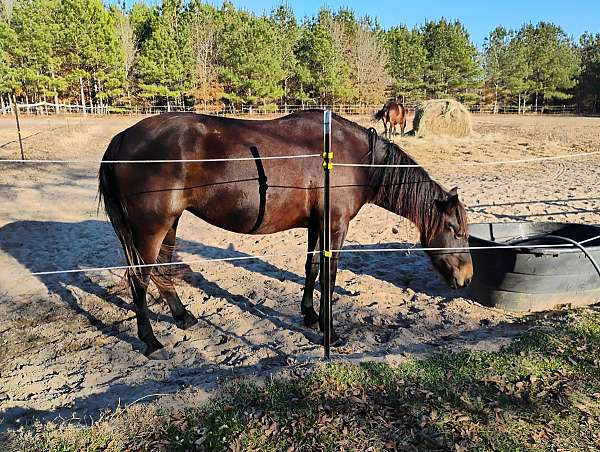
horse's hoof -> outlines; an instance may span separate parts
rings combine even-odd
[[[150,356],[153,355],[160,350],[164,350],[164,346],[154,337],[146,344],[146,348],[143,354],[147,357],[152,359],[157,359],[155,358]]]
[[[319,326],[319,318],[315,311],[313,310],[304,314],[304,322],[305,326],[310,328],[315,329]]]
[[[184,314],[180,317],[181,318],[176,319],[176,324],[178,328],[185,330],[197,324],[198,322],[197,318],[188,310],[185,310]]]
[[[346,345],[347,341],[346,339],[342,337],[337,335],[336,333],[332,332],[330,340],[330,346],[333,347],[340,347]],[[322,338],[321,345],[324,345],[324,338]]]

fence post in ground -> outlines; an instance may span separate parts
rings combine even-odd
[[[11,98],[13,105],[13,110],[15,115],[16,125],[19,143],[21,155],[21,159],[24,160],[24,152],[23,147],[21,130],[20,125],[18,109],[16,97],[13,93],[12,100]]]
[[[331,260],[332,256],[330,234],[330,171],[332,167],[333,154],[331,150],[331,111],[325,109],[324,114],[324,146],[323,153],[324,185],[323,231],[323,235],[321,255],[322,288],[323,318],[323,341],[325,358],[329,358],[330,353],[332,313],[331,304]]]

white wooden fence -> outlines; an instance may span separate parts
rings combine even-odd
[[[20,114],[31,115],[75,114],[84,115],[148,115],[174,111],[185,111],[218,115],[274,115],[285,114],[296,111],[316,108],[327,109],[343,115],[371,115],[382,107],[382,104],[372,105],[363,104],[303,105],[275,105],[257,106],[211,105],[205,108],[201,105],[191,106],[176,105],[160,106],[93,106],[73,104],[58,104],[46,102],[40,102],[29,104],[16,104]],[[571,115],[577,113],[577,105],[540,106],[536,111],[534,106],[525,106],[524,114],[554,114]],[[512,105],[495,107],[491,105],[474,105],[469,107],[471,113],[496,114],[516,114],[520,111],[518,106]],[[5,115],[12,114],[12,104],[0,109],[0,114]],[[408,103],[407,108],[412,112],[416,106]]]

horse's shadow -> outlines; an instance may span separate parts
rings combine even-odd
[[[0,250],[8,254],[31,273],[82,268],[107,267],[123,265],[120,246],[108,222],[89,220],[77,223],[46,221],[15,221],[0,228]],[[446,287],[441,278],[433,275],[426,256],[422,253],[410,257],[411,262],[406,262],[405,252],[394,253],[344,253],[340,261],[340,269],[347,269],[356,274],[367,274],[402,288],[409,287],[415,291],[450,298],[456,294]],[[105,280],[82,273],[62,273],[37,276],[50,293],[56,294],[77,313],[82,315],[93,325],[105,333],[126,341],[138,349],[142,345],[137,339],[119,331],[82,306],[73,287],[103,299],[134,316],[134,307],[131,303],[127,287],[116,294],[114,288],[100,284]],[[259,307],[246,297],[232,294],[188,267],[182,273],[184,281],[200,289],[210,296],[219,297],[254,315],[268,319],[279,327],[302,333],[311,341],[319,340],[316,334],[298,325],[298,317],[285,316],[277,310],[263,305]],[[259,258],[227,261],[234,266],[275,279],[291,281],[300,285],[304,285],[304,277],[276,266]],[[248,258],[248,254],[234,249],[232,245],[225,249],[201,244],[190,240],[178,239],[178,249],[207,259],[236,258]],[[376,249],[399,247],[406,244],[386,244],[374,245],[351,245],[344,248],[350,251],[357,251],[366,247]],[[173,323],[171,316],[154,313],[154,319]],[[415,274],[414,262],[416,258],[426,271]],[[340,295],[350,295],[350,292],[338,286],[335,291]]]
[[[120,245],[108,222],[90,220],[77,223],[46,221],[15,221],[0,228],[0,256],[3,261],[13,261],[8,272],[17,271],[28,279],[34,273],[56,270],[124,265]],[[126,284],[118,284],[118,279],[105,277],[92,273],[80,272],[36,276],[50,294],[54,294],[72,310],[86,319],[103,334],[127,342],[140,351],[143,345],[129,329],[122,330],[115,324],[135,317]],[[100,406],[122,400],[133,400],[150,392],[156,392],[156,385],[165,384],[175,391],[177,381],[195,381],[203,370],[218,370],[222,365],[235,366],[235,372],[251,374],[266,367],[286,365],[288,356],[273,343],[257,344],[249,338],[230,331],[208,317],[199,320],[217,333],[236,339],[252,349],[267,348],[272,351],[274,356],[260,359],[258,363],[245,366],[234,357],[233,361],[216,364],[203,360],[191,366],[180,366],[171,372],[167,382],[147,381],[135,387],[111,383],[106,391],[94,396],[78,399],[73,408],[93,413]],[[405,279],[411,272],[411,262],[403,262],[402,253],[377,253],[377,259],[368,256],[372,253],[349,253],[342,256],[340,267],[358,274],[366,273],[400,287],[409,287],[436,295],[443,294],[435,287],[442,286],[441,282],[426,284],[426,279],[431,277],[428,270],[416,269],[421,274],[416,286]],[[218,297],[259,318],[269,321],[278,328],[298,332],[314,343],[320,343],[321,335],[300,325],[296,316],[284,314],[275,308],[256,303],[247,296],[235,295],[191,269],[185,269],[183,279],[192,286],[213,297]],[[303,284],[303,277],[259,259],[227,262],[253,273]],[[178,241],[178,249],[207,259],[239,257],[248,257],[245,253],[229,248],[212,247],[184,239]],[[11,299],[19,288],[18,279],[22,277],[17,274],[9,292],[3,287],[0,301],[2,310],[31,308],[37,311],[52,309],[51,302],[46,304],[24,297]],[[123,310],[123,315],[106,317],[103,313],[96,312],[89,300],[82,301],[81,291],[101,298]],[[52,416],[52,412],[38,412],[24,408],[15,408],[3,413],[3,417],[13,423],[14,419]],[[350,245],[347,249],[374,248],[390,248],[390,244],[375,245]],[[173,323],[170,315],[153,314],[153,319]],[[427,258],[423,255],[413,255],[421,264],[426,265]],[[59,412],[68,415],[71,409],[65,409]],[[343,296],[347,291],[337,292]]]
[[[94,220],[75,223],[44,221],[15,221],[0,228],[0,250],[7,254],[32,273],[75,269],[122,266],[124,260],[120,251],[120,245],[109,223]],[[102,285],[107,279],[90,276],[96,273],[79,272],[35,275],[51,294],[56,294],[75,312],[85,317],[89,323],[105,334],[127,341],[135,348],[142,349],[141,341],[107,323],[82,305],[76,289],[96,296],[111,303],[119,308],[130,312],[130,318],[134,317],[135,307],[130,301],[129,291],[125,284],[117,293],[113,288]],[[302,333],[310,342],[319,342],[319,335],[298,325],[294,317],[287,317],[277,310],[261,305],[259,309],[249,298],[233,294],[186,266],[180,274],[183,280],[210,296],[222,298],[244,310],[273,323],[278,327]],[[261,259],[257,258],[249,260],[233,260],[228,263],[255,273],[259,273],[269,277],[303,284],[304,278],[292,272],[281,269]],[[178,239],[178,248],[207,259],[246,257],[250,256],[231,247],[225,249],[204,245],[191,241]],[[171,316],[153,312],[152,319],[174,323]],[[26,277],[29,273],[25,272],[21,275],[16,273],[15,279]],[[123,274],[123,270],[117,270],[118,274]]]

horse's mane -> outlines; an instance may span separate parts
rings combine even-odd
[[[386,209],[411,220],[422,233],[422,239],[426,245],[441,230],[443,216],[435,206],[435,200],[447,200],[448,194],[422,167],[376,167],[371,170],[370,177],[370,184],[375,190],[372,202]],[[387,140],[380,140],[380,144],[386,147],[384,161],[379,163],[386,165],[416,165],[416,163],[405,151],[395,144]],[[467,217],[464,209],[461,205],[457,211],[457,217],[461,234],[467,234]]]

